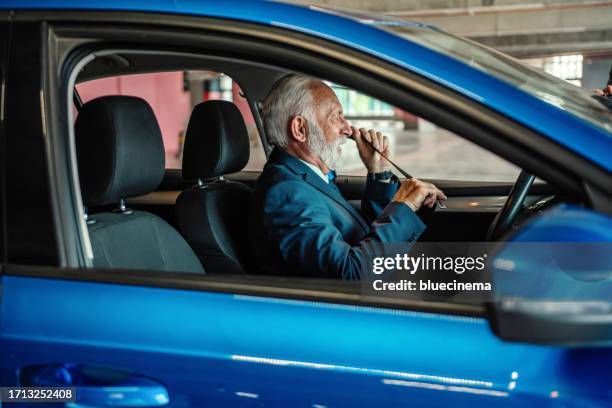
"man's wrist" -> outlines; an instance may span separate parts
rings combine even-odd
[[[369,172],[367,176],[372,181],[388,183],[394,182],[397,177],[389,170],[384,170],[386,171],[376,172]]]

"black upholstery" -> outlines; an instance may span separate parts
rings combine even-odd
[[[182,173],[184,179],[209,178],[217,177],[242,170],[248,161],[250,152],[250,145],[246,126],[239,110],[233,103],[219,100],[202,102],[194,108],[189,121],[184,144]]]
[[[118,213],[101,213],[91,216],[96,222],[89,225],[89,231],[94,257],[94,263],[96,267],[111,268],[136,269],[185,272],[203,272],[201,264],[190,247],[180,234],[160,218],[153,214],[139,211],[134,211],[129,215]]]
[[[154,190],[162,179],[164,171],[164,151],[161,133],[155,115],[147,102],[139,98],[124,96],[109,96],[93,100],[83,105],[75,125],[76,148],[83,199],[87,206],[98,206],[118,202],[123,199],[148,193]],[[89,234],[94,255],[93,263],[95,267],[187,272],[204,272],[201,264],[193,251],[178,232],[160,218],[152,214],[139,211],[103,212],[90,215],[88,223]]]
[[[193,188],[183,191],[178,198],[176,204],[178,228],[194,250],[207,270],[223,273],[241,273],[245,272],[246,255],[248,251],[247,222],[247,208],[251,193],[251,189],[242,183],[226,181],[215,183],[210,183],[204,188]]]
[[[86,103],[80,111],[75,124],[76,144],[83,200],[87,206],[95,206],[118,202],[120,198],[131,197],[145,194],[155,190],[163,178],[165,163],[163,142],[160,129],[151,107],[143,99],[127,96],[105,96]]]
[[[176,201],[176,211],[178,228],[194,250],[207,270],[222,273],[244,273],[248,255],[247,218],[251,189],[240,183],[217,179],[213,181],[202,183],[182,192]],[[187,130],[183,156],[183,179],[207,179],[242,170],[248,161],[250,145],[247,131],[241,114],[236,106],[229,102],[221,101],[207,101],[196,106],[192,113]]]

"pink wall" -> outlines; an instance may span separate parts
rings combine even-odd
[[[240,95],[241,90],[239,86],[234,82],[232,92],[233,99],[233,103],[238,107],[248,128],[249,125],[255,126],[255,121],[253,115],[246,99]]]
[[[163,136],[166,153],[175,154],[179,148],[179,133],[185,130],[191,111],[191,105],[190,92],[183,92],[183,72],[170,72],[164,73],[142,74],[100,79],[86,82],[76,87],[83,101],[86,102],[100,96],[111,95],[128,95],[141,97],[150,104],[158,120]]]

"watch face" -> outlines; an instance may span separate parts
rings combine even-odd
[[[385,181],[390,179],[395,175],[390,171],[383,171],[385,172],[376,173],[372,173],[370,174],[373,180],[376,181],[380,181],[385,180]]]

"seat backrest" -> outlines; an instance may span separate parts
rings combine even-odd
[[[89,216],[87,222],[94,255],[93,264],[98,267],[205,273],[202,266],[192,249],[176,230],[159,217],[143,211],[132,211],[126,208],[125,199],[154,191],[160,183],[164,173],[164,150],[160,128],[151,107],[143,99],[126,96],[104,96],[84,104],[78,115],[75,125],[76,146],[80,181],[84,205],[90,209],[116,203],[117,209],[112,212],[101,212]]]
[[[224,180],[223,175],[241,171],[249,160],[250,146],[248,134],[242,115],[235,105],[226,101],[206,101],[195,107],[190,118],[185,139],[182,173],[184,179],[195,180],[195,185],[179,194],[176,204],[176,216],[179,230],[193,248],[207,270],[222,273],[245,273],[249,252],[247,226],[248,207],[251,193],[251,189],[241,183]]]

